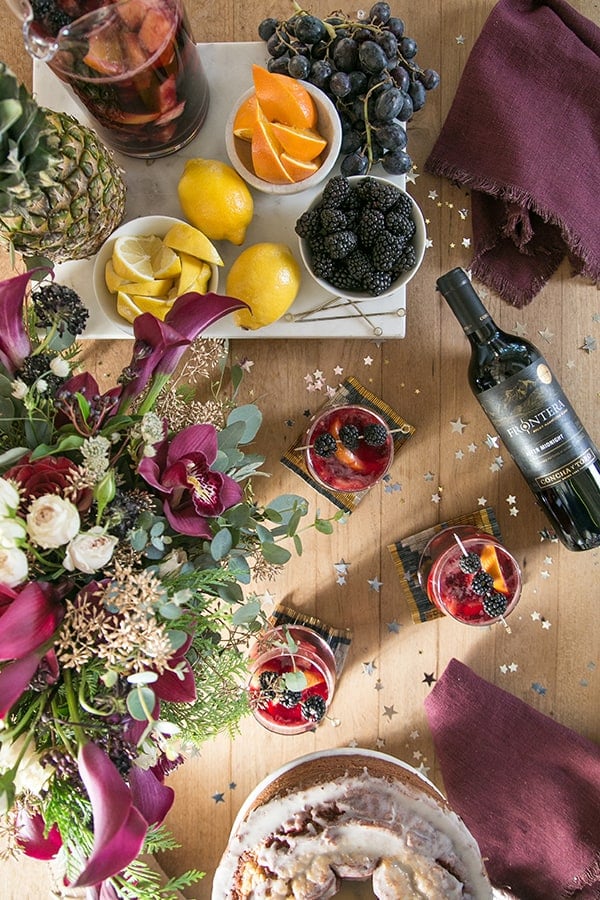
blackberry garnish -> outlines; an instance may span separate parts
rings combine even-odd
[[[383,214],[380,210],[367,208],[361,213],[358,226],[358,234],[361,244],[365,247],[371,247],[377,236],[385,230],[385,219]]]
[[[375,447],[382,446],[387,441],[388,430],[384,425],[378,424],[372,424],[366,426],[364,429],[363,436],[364,440],[367,445]]]
[[[357,448],[360,438],[360,433],[358,428],[352,424],[344,424],[339,431],[339,436],[342,443],[348,449],[353,450]]]
[[[494,581],[493,577],[483,569],[474,574],[471,584],[471,588],[473,592],[479,595],[484,595],[489,594],[493,587]]]
[[[474,574],[481,569],[481,560],[478,554],[474,552],[471,552],[463,555],[459,561],[459,567],[464,574]]]
[[[279,700],[280,704],[286,708],[290,709],[295,707],[301,702],[302,696],[302,692],[287,689],[283,691]]]
[[[316,209],[306,211],[297,219],[295,226],[295,231],[298,236],[304,239],[310,239],[320,235],[321,229],[321,222],[320,211]]]
[[[392,277],[389,272],[377,271],[373,271],[365,276],[363,283],[365,291],[375,296],[382,294],[390,288],[392,283]]]
[[[484,610],[487,615],[493,618],[503,615],[508,605],[508,600],[506,596],[497,591],[494,591],[483,598],[482,605]]]
[[[266,670],[261,672],[259,678],[259,682],[261,690],[274,690],[277,681],[279,676],[277,672],[270,670]]]
[[[31,299],[37,316],[37,324],[45,328],[55,327],[59,335],[63,335],[66,330],[75,337],[83,333],[90,314],[78,294],[69,287],[53,283],[44,284],[32,291]]]
[[[314,441],[313,448],[316,454],[325,458],[332,456],[337,447],[337,442],[333,435],[327,432],[318,436]]]
[[[400,208],[394,208],[385,213],[385,227],[391,233],[398,236],[403,237],[406,244],[412,238],[416,230],[416,226],[410,214],[405,214]]]
[[[332,177],[327,183],[323,191],[322,200],[322,206],[341,208],[350,195],[351,189],[350,184],[346,178],[340,175]]]
[[[381,271],[389,271],[393,270],[400,260],[404,246],[404,240],[401,238],[386,231],[376,237],[373,247],[372,253],[374,268]]]
[[[358,249],[349,254],[345,261],[348,273],[355,282],[361,286],[366,276],[372,272],[372,265],[368,256],[362,250]]]
[[[312,266],[315,276],[326,281],[331,281],[331,279],[335,270],[335,262],[322,252],[312,255]]]
[[[384,212],[391,209],[397,204],[400,193],[398,189],[394,185],[375,182],[370,191],[370,203],[376,208]]]
[[[320,211],[320,218],[321,230],[323,234],[329,234],[338,231],[342,231],[347,229],[347,219],[345,214],[341,209],[325,207]]]
[[[321,721],[324,717],[326,712],[326,703],[322,696],[314,694],[307,697],[301,704],[301,712],[304,719],[317,723]]]

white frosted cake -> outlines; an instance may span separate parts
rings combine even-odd
[[[485,900],[493,895],[476,842],[460,818],[450,808],[438,790],[417,771],[386,754],[360,750],[337,750],[303,757],[287,765],[261,783],[249,797],[235,820],[228,845],[213,880],[212,900],[261,900],[265,898],[288,898],[292,900],[321,900],[354,896],[351,884],[362,887],[355,895],[390,900],[421,898],[428,900]]]

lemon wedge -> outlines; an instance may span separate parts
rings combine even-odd
[[[160,238],[153,236],[130,236],[124,235],[115,240],[112,256],[112,263],[114,271],[117,275],[129,281],[139,282],[153,280],[153,273],[152,258],[160,249],[162,243]]]
[[[137,305],[129,295],[124,292],[120,291],[117,294],[117,311],[120,316],[127,321],[132,324],[137,316],[141,314],[142,310]]]
[[[129,280],[121,276],[116,273],[111,258],[106,262],[105,269],[105,282],[108,289],[111,293],[117,293],[123,283],[127,282]]]
[[[122,282],[117,290],[119,290],[130,295],[145,295],[151,297],[166,298],[174,283],[174,279],[156,279],[142,282]]]
[[[159,252],[152,258],[153,274],[155,279],[172,279],[178,277],[181,272],[181,261],[179,255],[172,249],[161,242],[161,246]]]
[[[163,239],[164,245],[180,253],[184,253],[218,266],[224,266],[222,258],[215,247],[203,232],[191,225],[182,222],[172,226]]]

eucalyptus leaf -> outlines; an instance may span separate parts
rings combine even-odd
[[[244,427],[243,433],[238,442],[244,444],[248,443],[255,438],[262,424],[262,414],[258,408],[253,403],[239,406],[232,410],[227,419],[227,426],[241,422]]]
[[[151,684],[158,680],[158,675],[156,672],[146,671],[133,673],[127,677],[127,681],[132,684],[137,685]]]
[[[287,690],[297,692],[302,692],[307,686],[307,678],[303,671],[299,670],[293,670],[283,674],[283,679]]]
[[[251,509],[248,503],[240,503],[226,511],[226,518],[229,525],[239,528],[249,525]]]
[[[293,540],[296,553],[300,558],[303,552],[303,547],[302,540],[298,534],[293,535]]]
[[[166,619],[174,620],[181,617],[181,608],[174,603],[166,603],[160,606],[159,611],[161,616]]]
[[[260,611],[261,605],[260,600],[257,599],[253,600],[249,600],[246,604],[235,611],[232,617],[232,622],[234,626],[249,624],[255,620]]]
[[[28,452],[27,448],[23,447],[15,447],[6,451],[0,455],[0,469],[8,468],[20,460],[24,454]]]
[[[239,584],[232,582],[232,583],[217,585],[217,595],[224,601],[231,604],[238,604],[243,602],[244,598],[243,592]]]
[[[4,397],[8,397],[12,396],[13,381],[6,376],[0,372],[0,396]]]
[[[316,531],[323,534],[333,534],[333,526],[330,521],[321,519],[316,519],[314,525]]]
[[[284,565],[291,557],[291,552],[280,545],[270,542],[265,543],[261,543],[261,550],[266,561],[274,565]]]
[[[147,544],[148,536],[146,531],[138,528],[129,532],[129,540],[133,549],[137,552],[141,552]]]
[[[244,422],[236,421],[219,432],[218,437],[218,443],[219,449],[226,450],[237,447],[238,444],[245,431],[245,427]]]
[[[219,560],[225,558],[233,546],[233,542],[231,532],[226,528],[222,528],[213,538],[211,542],[210,549],[212,557],[216,560]]]
[[[188,639],[188,634],[184,631],[180,629],[170,629],[168,632],[169,641],[174,652],[181,648],[185,644]]]
[[[152,715],[156,702],[156,698],[153,690],[146,686],[138,686],[128,694],[126,702],[127,708],[131,716],[138,721],[152,721]]]

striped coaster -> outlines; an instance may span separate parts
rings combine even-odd
[[[335,658],[337,677],[339,677],[344,666],[352,638],[352,633],[350,629],[337,629],[324,623],[319,619],[280,604],[274,610],[269,617],[269,621],[273,626],[284,625],[299,625],[307,627],[318,633],[330,646]]]
[[[403,429],[394,433],[394,459],[404,444],[414,434],[415,428],[404,420],[402,416],[353,377],[347,377],[339,388],[322,406],[318,412],[335,406],[357,404],[370,408],[381,416],[391,430]],[[303,432],[280,460],[283,464],[298,475],[312,487],[340,509],[349,514],[353,511],[368,493],[370,488],[357,492],[332,491],[315,481],[307,470],[304,453],[296,448],[303,446],[306,432]]]
[[[486,507],[468,514],[447,520],[388,546],[400,578],[400,590],[409,608],[413,622],[420,623],[433,620],[444,615],[429,599],[419,584],[417,578],[417,572],[420,556],[425,546],[434,535],[444,528],[460,525],[474,525],[480,530],[500,539],[500,531],[493,507]]]

